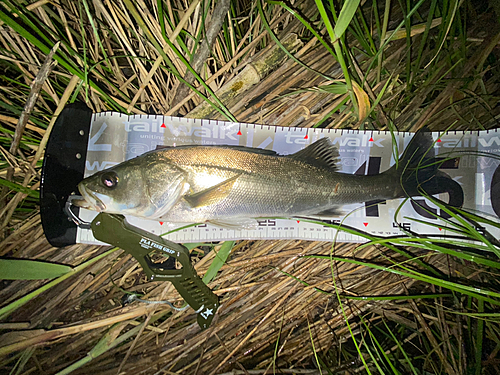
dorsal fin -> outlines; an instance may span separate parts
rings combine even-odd
[[[324,168],[331,170],[337,170],[338,168],[336,164],[338,162],[339,154],[338,149],[331,143],[330,139],[325,137],[315,142],[304,149],[299,151],[294,154],[287,156],[287,157],[306,162],[314,166]]]

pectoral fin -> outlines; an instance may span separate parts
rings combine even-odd
[[[202,191],[192,194],[184,196],[184,198],[189,204],[193,208],[206,206],[214,204],[218,202],[227,197],[233,187],[235,182],[241,175],[241,173],[216,185]]]

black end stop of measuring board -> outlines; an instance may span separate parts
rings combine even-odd
[[[40,191],[41,221],[44,232],[51,246],[61,247],[76,243],[77,226],[69,219],[64,210],[67,199],[73,192],[77,193],[77,185],[83,179],[86,159],[88,138],[93,111],[82,103],[74,103],[66,106],[58,117],[51,132],[46,149],[42,169],[42,181]]]

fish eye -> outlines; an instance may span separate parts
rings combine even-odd
[[[105,187],[109,189],[113,189],[117,186],[119,178],[115,171],[110,171],[105,173],[101,176],[101,181]]]

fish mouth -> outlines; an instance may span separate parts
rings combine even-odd
[[[78,188],[83,198],[82,200],[76,200],[72,203],[79,207],[90,209],[99,212],[103,212],[106,208],[105,204],[91,191],[86,188],[83,184],[78,184]]]

